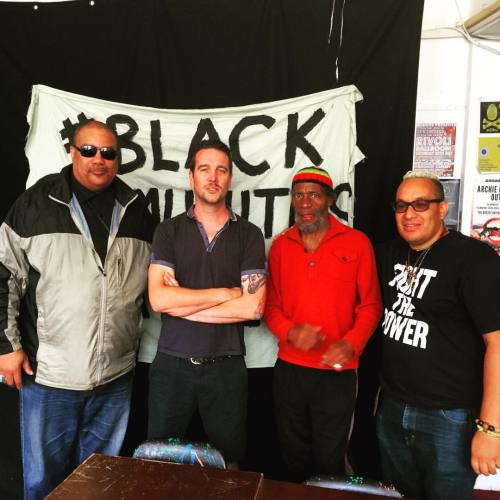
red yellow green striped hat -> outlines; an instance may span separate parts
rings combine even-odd
[[[333,189],[333,182],[328,172],[322,168],[316,167],[307,167],[299,170],[294,176],[292,180],[292,186],[297,183],[302,182],[313,182],[321,184]]]

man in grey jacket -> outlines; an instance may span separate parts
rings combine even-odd
[[[119,158],[116,133],[101,122],[91,121],[76,129],[70,149],[72,164],[59,173],[46,176],[18,198],[0,229],[0,381],[20,390],[21,430],[25,499],[43,498],[79,464],[92,453],[118,454],[127,425],[133,371],[140,333],[142,296],[145,289],[151,237],[155,222],[137,193],[116,177]]]

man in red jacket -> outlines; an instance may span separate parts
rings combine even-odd
[[[274,394],[276,418],[280,443],[290,480],[301,482],[313,473],[335,474],[345,472],[343,463],[356,396],[358,358],[380,319],[382,307],[373,250],[367,237],[362,233],[338,222],[328,211],[334,200],[333,184],[328,171],[315,167],[298,170],[292,181],[292,206],[295,212],[295,224],[275,238],[270,250],[268,292],[264,319],[270,330],[279,340],[278,360],[274,370]]]

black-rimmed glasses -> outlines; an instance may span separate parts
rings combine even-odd
[[[89,158],[94,157],[97,153],[97,151],[100,151],[101,157],[106,160],[114,160],[117,156],[118,153],[116,149],[112,147],[98,147],[93,145],[85,144],[79,147],[74,145],[75,149],[79,151],[79,152],[82,157]]]
[[[399,201],[394,202],[391,204],[393,209],[396,213],[405,213],[410,205],[416,212],[423,212],[429,209],[431,203],[438,203],[444,201],[441,197],[437,199],[418,199],[411,202]]]

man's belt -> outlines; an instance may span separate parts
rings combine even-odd
[[[207,357],[201,356],[203,357],[194,357],[186,358],[189,362],[195,365],[199,365],[210,364],[226,359],[237,357],[241,357],[240,356],[232,355],[222,355],[224,356]]]

